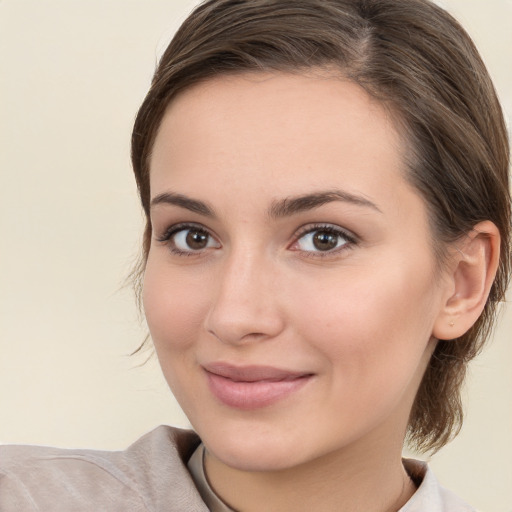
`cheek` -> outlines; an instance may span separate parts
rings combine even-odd
[[[343,280],[343,287],[333,287],[338,289],[303,302],[296,318],[304,340],[322,356],[324,363],[327,404],[326,410],[332,411],[333,421],[340,424],[369,428],[383,420],[392,411],[407,416],[429,356],[430,331],[424,317],[429,317],[428,303],[421,291],[427,292],[429,287],[426,281],[399,278],[383,279],[383,273],[367,274],[363,277]]]
[[[415,275],[401,267],[396,270],[376,269],[372,272],[353,269],[338,279],[332,278],[324,282],[317,280],[303,281],[303,289],[295,295],[295,319],[297,330],[329,360],[331,364],[341,368],[340,376],[357,380],[363,376],[372,380],[383,381],[403,366],[406,372],[416,365],[424,352],[430,338],[435,311],[432,295],[432,281],[426,276]]]
[[[171,272],[155,262],[149,257],[144,279],[143,300],[145,314],[149,329],[159,358],[167,352],[172,353],[187,349],[197,339],[197,330],[200,326],[205,306],[205,300],[206,294],[204,288],[196,286],[178,272]]]

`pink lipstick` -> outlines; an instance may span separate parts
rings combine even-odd
[[[313,378],[313,374],[265,366],[235,366],[225,363],[213,363],[204,366],[210,390],[219,401],[230,407],[246,410],[261,408],[274,404],[297,391]]]

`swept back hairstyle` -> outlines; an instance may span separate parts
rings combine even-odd
[[[425,200],[431,225],[433,247],[438,260],[442,262],[449,244],[463,237],[480,221],[491,220],[499,229],[502,240],[499,269],[483,314],[468,332],[456,340],[439,340],[416,397],[409,421],[408,438],[410,446],[421,451],[436,451],[458,433],[462,421],[461,390],[468,362],[476,355],[489,335],[495,319],[497,303],[504,298],[510,270],[510,197],[508,180],[509,144],[502,112],[492,83],[476,48],[463,28],[445,11],[428,0],[250,0],[208,0],[199,5],[181,26],[161,58],[148,93],[137,115],[132,136],[132,161],[142,204],[147,220],[143,243],[143,253],[136,280],[140,284],[151,241],[150,202],[150,163],[153,144],[166,108],[179,92],[209,78],[227,74],[264,71],[302,72],[319,67],[336,68],[343,77],[357,83],[391,112],[404,139],[408,180]]]

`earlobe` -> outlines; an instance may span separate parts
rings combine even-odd
[[[498,267],[500,251],[500,234],[498,229],[491,221],[484,221],[477,224],[469,234],[458,242],[453,255],[446,286],[447,293],[442,307],[434,326],[433,335],[438,339],[450,340],[460,337],[474,324],[484,309]]]

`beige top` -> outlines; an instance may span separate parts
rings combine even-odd
[[[234,512],[215,495],[208,483],[204,472],[203,459],[204,449],[195,433],[162,425],[144,436],[124,451],[67,450],[45,447],[21,446],[0,446],[0,512],[208,512]],[[440,486],[432,473],[424,463],[408,460],[404,462],[408,471],[423,480],[416,493],[400,512],[476,512],[454,495]],[[193,478],[187,468],[188,462]]]

